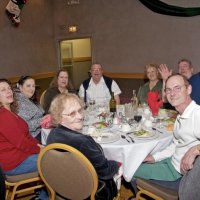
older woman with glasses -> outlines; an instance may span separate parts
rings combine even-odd
[[[113,176],[118,172],[119,167],[117,161],[110,161],[106,159],[103,153],[101,146],[94,141],[92,137],[84,135],[80,132],[83,126],[83,116],[84,106],[82,101],[74,94],[66,94],[64,93],[59,95],[52,101],[50,109],[50,113],[52,118],[52,122],[58,126],[52,130],[49,135],[47,140],[47,144],[56,143],[63,143],[71,146],[75,148],[84,154],[88,158],[95,168],[97,173],[100,180],[104,180],[107,183],[113,182]],[[115,183],[113,183],[114,191],[107,187],[108,192],[104,199],[112,199],[116,194],[116,187]]]

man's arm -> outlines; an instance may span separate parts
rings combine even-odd
[[[114,97],[117,105],[121,104],[120,103],[120,99],[119,95],[115,95]]]
[[[200,144],[196,145],[190,148],[185,154],[181,160],[180,169],[183,174],[185,174],[185,173],[193,168],[194,160],[195,162],[196,157],[200,155],[200,150],[199,152],[200,146]]]
[[[121,91],[119,87],[115,81],[113,79],[111,89],[114,93],[114,97],[116,101],[116,104],[119,105],[120,103],[120,99],[119,95],[121,94]]]

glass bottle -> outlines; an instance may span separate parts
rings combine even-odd
[[[111,112],[115,113],[116,111],[116,101],[114,97],[114,92],[112,92],[111,97],[109,104],[110,108],[110,112]]]
[[[138,102],[138,100],[136,94],[136,90],[133,90],[133,94],[131,99],[131,103],[134,109],[137,108]]]

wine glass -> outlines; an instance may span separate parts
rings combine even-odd
[[[164,127],[163,124],[164,116],[160,115],[158,115],[157,118],[157,125],[156,125],[158,129],[162,129]]]
[[[134,120],[138,123],[141,121],[142,117],[142,116],[137,114],[135,115],[134,116]]]
[[[95,100],[94,99],[90,99],[88,103],[89,103],[89,106],[92,113],[94,110]]]

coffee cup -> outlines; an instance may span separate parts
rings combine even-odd
[[[151,128],[153,125],[151,120],[145,120],[144,125],[149,128]]]

